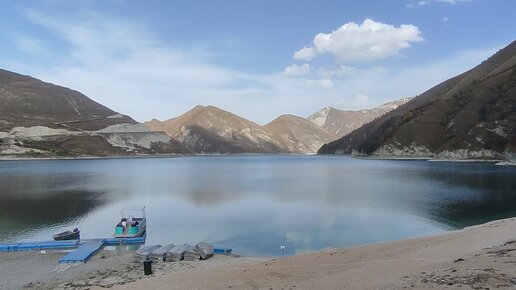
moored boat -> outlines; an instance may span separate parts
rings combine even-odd
[[[121,214],[122,218],[117,224],[115,228],[115,232],[113,236],[116,238],[122,238],[139,237],[144,235],[146,230],[145,206],[128,206],[121,209]]]
[[[72,231],[66,231],[56,234],[53,236],[54,240],[69,240],[80,239],[80,231],[76,228]]]

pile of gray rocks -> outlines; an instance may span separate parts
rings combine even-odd
[[[209,259],[214,253],[214,247],[208,243],[202,242],[194,246],[187,244],[177,245],[171,244],[164,246],[159,245],[145,246],[136,251],[133,256],[135,262],[141,262],[148,259],[155,261],[173,262],[182,261],[193,261]]]

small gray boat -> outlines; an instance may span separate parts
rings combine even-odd
[[[56,234],[53,236],[54,240],[69,240],[80,239],[80,231],[76,228],[72,231],[66,231]]]

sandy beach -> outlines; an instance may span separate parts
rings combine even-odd
[[[205,261],[168,263],[158,262],[153,264],[153,275],[144,276],[142,264],[134,262],[131,252],[102,251],[85,264],[68,268],[56,267],[58,260],[64,253],[47,251],[44,258],[40,251],[8,253],[0,253],[0,289],[101,289],[105,288],[122,289],[401,289],[405,288],[426,289],[514,289],[516,285],[516,217],[489,223],[439,235],[343,249],[331,249],[284,258],[254,258],[217,255]]]
[[[142,280],[115,288],[117,289],[170,289],[171,287],[179,289],[240,289],[400,289],[405,288],[428,289],[456,288],[461,287],[465,289],[514,289],[516,285],[516,218],[488,223],[441,235],[344,249],[329,250],[279,259],[225,266],[207,269],[187,269],[180,272],[167,274],[160,277]]]

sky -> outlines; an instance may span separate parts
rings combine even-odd
[[[158,1],[102,0],[66,1],[62,0],[20,1],[0,0],[0,68],[35,77],[45,81],[78,90],[99,103],[142,122],[152,119],[166,120],[177,116],[198,105],[214,105],[263,125],[283,114],[293,114],[305,117],[327,106],[343,109],[371,108],[393,100],[418,95],[442,81],[468,70],[516,39],[516,0],[380,0],[376,1],[236,0],[187,1],[183,0]]]

